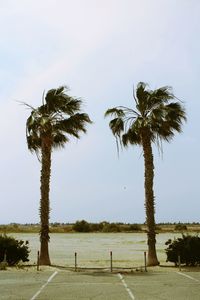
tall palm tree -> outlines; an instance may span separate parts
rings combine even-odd
[[[62,86],[57,89],[52,89],[47,92],[45,97],[43,96],[43,104],[37,108],[34,108],[28,105],[32,111],[26,122],[26,132],[28,148],[31,151],[36,153],[41,163],[40,192],[41,192],[40,207],[40,220],[41,224],[40,237],[40,264],[45,265],[51,265],[48,248],[48,243],[50,239],[49,234],[49,215],[50,211],[49,198],[50,187],[51,165],[51,158],[52,150],[55,149],[64,147],[65,143],[69,142],[69,136],[73,136],[79,139],[80,137],[80,132],[86,133],[86,124],[92,122],[87,114],[81,112],[81,108],[82,100],[70,96],[67,94],[68,90],[66,87]]]
[[[159,146],[162,146],[162,140],[170,142],[176,132],[181,132],[181,125],[186,119],[185,111],[179,101],[172,102],[172,100],[176,99],[170,87],[164,87],[154,90],[149,90],[146,83],[140,82],[138,83],[135,93],[133,90],[133,97],[135,101],[135,109],[129,108],[122,106],[115,107],[107,110],[104,116],[114,116],[114,117],[109,124],[111,130],[117,141],[117,143],[120,142],[122,146],[127,147],[129,144],[142,146],[144,159],[144,177],[145,199],[146,222],[147,226],[148,259],[148,265],[151,266],[159,264],[157,257],[156,250],[155,213],[155,202],[153,186],[154,176],[154,167],[152,147],[152,142]]]

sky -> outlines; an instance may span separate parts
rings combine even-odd
[[[109,119],[104,118],[105,111],[109,108],[120,105],[134,107],[132,94],[134,86],[141,81],[149,84],[151,90],[164,86],[171,86],[175,95],[182,101],[187,113],[187,123],[183,125],[183,132],[176,135],[171,144],[163,143],[163,155],[154,147],[155,180],[154,185],[156,209],[156,222],[200,222],[199,178],[200,160],[199,116],[200,106],[199,92],[200,70],[200,0],[29,0],[0,0],[0,137],[1,141],[0,154],[0,224],[17,223],[39,223],[40,182],[40,164],[35,156],[28,151],[26,142],[25,125],[30,111],[17,101],[24,101],[35,107],[40,106],[43,92],[64,85],[69,86],[71,96],[80,97],[84,103],[83,110],[88,113],[93,122],[88,128],[87,134],[81,136],[80,141],[72,138],[64,149],[53,153],[50,199],[50,222],[73,222],[84,219],[90,222],[98,222],[106,220],[110,222],[145,223],[144,198],[144,171],[142,151],[140,147],[131,147],[121,151],[118,158],[115,140],[109,128]]]

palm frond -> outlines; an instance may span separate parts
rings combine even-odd
[[[71,115],[77,112],[81,109],[81,99],[79,99],[72,97],[67,94],[68,90],[68,88],[64,86],[59,87],[61,88],[56,89],[52,89],[47,92],[45,99],[48,113],[52,113],[54,112],[61,111],[67,114]]]
[[[69,142],[69,140],[67,136],[58,131],[56,132],[55,133],[55,137],[53,134],[53,148],[57,149],[61,148],[65,148],[64,147],[67,142]]]
[[[108,116],[123,117],[125,116],[125,114],[123,110],[123,109],[116,107],[109,109],[105,112],[104,116],[106,117]]]
[[[154,91],[150,91],[147,103],[147,114],[153,110],[154,109],[163,104],[163,105],[167,103],[171,100],[174,99],[174,95],[172,91],[172,88],[168,86],[164,86]]]
[[[82,102],[81,99],[78,98],[66,97],[66,102],[64,103],[63,104],[60,109],[63,112],[71,116],[72,115],[80,111],[81,110],[81,106]]]
[[[124,114],[124,116],[127,116],[127,114],[139,116],[140,115],[137,111],[124,106],[119,106],[118,108],[123,110]]]
[[[36,109],[34,107],[27,103],[22,101],[16,100],[15,101],[17,102],[21,105],[23,105],[34,111]]]
[[[87,114],[83,113],[78,113],[71,116],[70,117],[57,122],[55,126],[57,129],[68,134],[77,137],[75,138],[80,138],[79,133],[80,132],[86,133],[86,124],[90,123],[92,122]]]
[[[133,85],[133,97],[135,101],[135,105],[137,106],[138,102],[137,97],[135,95],[134,83]]]
[[[136,107],[139,112],[142,116],[145,116],[147,110],[148,100],[150,93],[151,92],[147,90],[147,84],[142,82],[141,82],[139,83],[138,83],[136,91],[137,102]]]
[[[124,130],[124,124],[123,119],[119,117],[120,118],[116,118],[110,121],[109,125],[112,132],[114,136],[116,136],[120,137]]]
[[[130,128],[129,129],[126,133],[122,135],[122,142],[124,146],[125,147],[126,147],[130,144],[132,145],[136,145],[141,144],[141,137],[134,128],[134,127]]]
[[[27,135],[27,142],[28,148],[32,153],[35,152],[39,151],[39,150],[41,147],[41,141],[40,137],[36,134],[31,134],[33,135]]]

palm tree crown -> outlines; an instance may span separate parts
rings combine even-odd
[[[142,136],[144,132],[150,137],[151,142],[156,143],[162,140],[170,141],[176,132],[181,132],[181,124],[186,120],[185,111],[179,102],[171,102],[175,97],[172,92],[170,87],[163,87],[153,91],[147,89],[147,85],[141,81],[137,86],[137,88],[134,97],[136,108],[135,110],[123,106],[119,106],[115,108],[109,109],[106,111],[105,116],[113,115],[115,118],[110,121],[110,127],[114,135],[124,146],[128,146],[128,144],[135,144],[142,145]]]
[[[36,108],[31,107],[32,111],[30,116],[27,120],[26,127],[26,132],[28,147],[30,151],[38,153],[41,149],[42,139],[46,137],[46,142],[50,143],[51,147],[55,148],[64,147],[65,143],[69,141],[69,135],[79,138],[79,132],[86,132],[85,124],[92,123],[88,115],[84,113],[80,113],[81,105],[81,100],[70,96],[65,93],[69,90],[63,86],[57,89],[52,89],[48,91],[45,98],[45,102],[40,107]]]

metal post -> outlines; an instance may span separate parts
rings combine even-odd
[[[144,260],[145,272],[147,272],[147,264],[146,251],[144,253]]]
[[[7,260],[7,256],[6,251],[5,249],[3,262],[5,262],[6,264]]]
[[[39,271],[39,266],[40,258],[39,260],[40,252],[38,250],[37,255],[37,271]]]
[[[112,256],[112,251],[110,251],[110,270],[112,273],[113,269]]]
[[[77,253],[75,251],[75,273],[77,270]]]
[[[179,271],[181,271],[181,260],[180,255],[178,255],[178,259]]]

